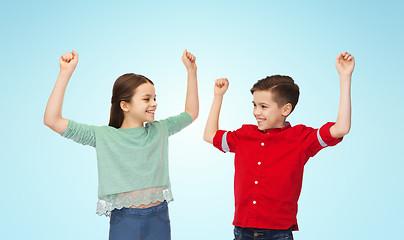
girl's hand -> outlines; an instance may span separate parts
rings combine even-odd
[[[59,61],[60,67],[60,71],[66,71],[70,73],[73,73],[77,65],[78,61],[78,54],[73,49],[72,52],[69,52],[61,56]]]
[[[351,76],[354,69],[355,63],[355,61],[354,56],[346,52],[343,52],[338,55],[336,59],[335,65],[339,75],[341,76],[342,75]]]
[[[192,54],[186,50],[184,50],[182,58],[182,62],[183,62],[185,66],[188,71],[192,70],[195,71],[197,70],[197,67],[195,63],[196,57]]]
[[[227,90],[229,85],[227,78],[220,78],[215,80],[214,95],[217,96],[223,96]]]

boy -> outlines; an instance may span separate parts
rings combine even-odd
[[[297,204],[301,189],[304,166],[308,159],[327,146],[333,146],[340,142],[343,136],[349,132],[351,123],[351,101],[350,96],[351,78],[355,63],[354,57],[345,52],[338,55],[335,63],[340,79],[340,103],[336,123],[327,123],[319,129],[315,129],[301,125],[293,126],[285,120],[294,109],[298,101],[299,89],[291,77],[277,75],[265,78],[257,82],[251,90],[254,108],[253,113],[257,121],[257,125],[243,125],[240,129],[233,131],[218,130],[219,115],[223,96],[229,85],[227,78],[217,79],[215,82],[213,102],[204,133],[204,140],[212,144],[222,152],[235,152],[235,167],[234,188],[235,202],[234,231],[235,239],[293,239],[292,231],[298,230],[296,217],[297,213]]]

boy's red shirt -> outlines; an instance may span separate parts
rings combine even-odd
[[[243,227],[270,229],[287,229],[298,230],[297,220],[298,202],[301,190],[304,166],[308,159],[327,146],[333,146],[343,140],[332,137],[329,130],[334,123],[328,122],[319,129],[315,129],[302,125],[298,125],[293,127],[289,124],[282,128],[275,128],[264,132],[260,131],[256,125],[244,125],[236,131],[217,131],[213,141],[214,146],[224,152],[235,152],[235,175],[234,179],[235,213],[233,225]]]

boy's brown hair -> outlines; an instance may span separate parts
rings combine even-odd
[[[267,90],[271,92],[274,96],[274,100],[280,108],[281,107],[288,103],[292,104],[292,108],[291,112],[293,111],[298,102],[300,92],[298,85],[294,83],[294,81],[291,77],[287,76],[279,75],[272,75],[260,80],[254,84],[250,91],[252,94],[256,91],[263,90]]]

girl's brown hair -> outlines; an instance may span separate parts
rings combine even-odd
[[[130,102],[132,98],[135,93],[136,88],[145,83],[149,83],[153,85],[155,84],[149,79],[141,75],[136,74],[132,73],[127,73],[117,78],[114,84],[112,94],[111,103],[110,120],[108,125],[116,128],[120,128],[123,122],[124,118],[123,110],[121,108],[120,103],[121,101]]]

